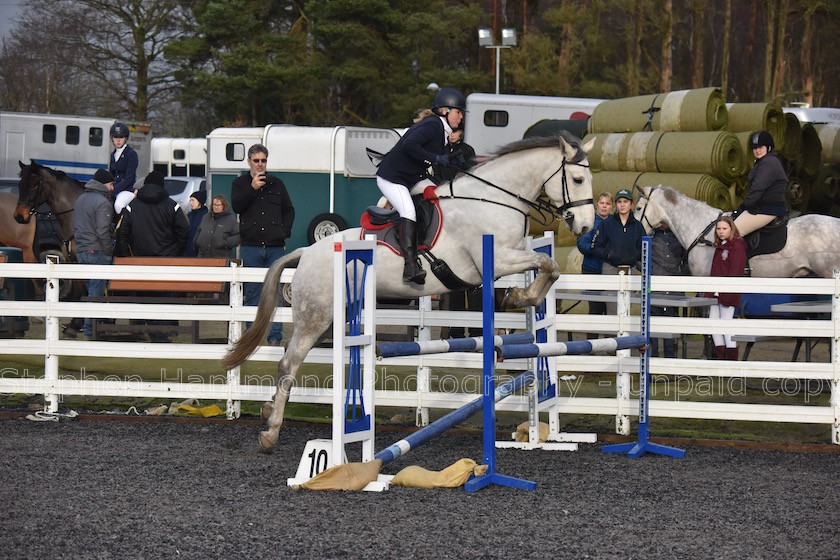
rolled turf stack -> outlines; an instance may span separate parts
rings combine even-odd
[[[632,189],[636,186],[642,187],[663,185],[669,186],[690,197],[704,202],[713,207],[726,211],[733,210],[732,200],[729,188],[717,179],[709,175],[703,174],[677,173],[650,173],[602,171],[593,175],[593,193],[598,193],[606,191],[613,193],[622,188]]]
[[[596,106],[589,120],[589,133],[610,132],[675,131],[711,131],[724,129],[728,122],[728,115],[721,88],[710,87],[691,90],[684,90],[605,101]]]
[[[807,123],[802,125],[802,146],[798,157],[796,161],[797,167],[812,177],[816,175],[819,170],[822,148],[820,138],[813,124]]]
[[[784,113],[786,125],[784,136],[784,147],[779,153],[788,160],[796,160],[801,149],[802,144],[801,139],[801,124],[796,116],[792,113]]]
[[[772,136],[776,145],[776,151],[783,150],[786,136],[787,124],[782,108],[776,104],[768,103],[735,103],[728,105],[729,119],[727,130],[734,133],[743,132],[753,132],[757,130],[767,130]]]
[[[584,139],[584,143],[594,139],[595,144],[589,152],[589,161],[593,169],[605,171],[630,171],[668,173],[706,174],[717,178],[728,186],[747,171],[742,149],[737,137],[731,133],[719,131],[704,132],[642,132],[622,134],[589,134]]]
[[[813,126],[818,135],[821,145],[821,162],[825,164],[840,165],[840,125],[836,124],[818,124]]]

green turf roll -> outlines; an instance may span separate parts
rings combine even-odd
[[[724,129],[728,121],[727,108],[720,88],[711,87],[689,90],[684,90],[604,101],[595,108],[589,120],[589,133],[618,132],[665,131],[711,131]]]
[[[733,209],[730,192],[726,185],[714,177],[704,174],[678,173],[660,173],[616,172],[604,171],[593,174],[593,193],[599,193],[605,191],[613,193],[622,188],[634,189],[632,187],[656,186],[660,185],[669,186],[690,197],[725,211]]]
[[[797,117],[792,113],[784,113],[786,127],[784,135],[784,142],[783,147],[779,153],[790,160],[795,160],[801,149],[801,124]]]
[[[787,124],[782,108],[776,104],[768,103],[735,103],[728,106],[729,115],[728,132],[752,132],[758,130],[767,130],[772,136],[775,143],[775,148],[778,152],[784,147]]]
[[[826,164],[840,164],[840,125],[836,124],[822,124],[818,125],[813,125],[818,134],[821,144],[821,163]]]
[[[812,177],[816,175],[819,169],[822,145],[819,135],[816,130],[814,125],[807,123],[802,126],[802,146],[798,157],[796,161],[798,167]]]

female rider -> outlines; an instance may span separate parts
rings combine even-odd
[[[432,165],[448,167],[449,161],[446,146],[450,132],[459,127],[465,111],[465,98],[461,92],[453,88],[443,88],[436,93],[432,110],[424,112],[392,149],[383,158],[377,170],[377,184],[382,193],[399,214],[398,237],[403,253],[405,262],[402,281],[424,284],[426,273],[417,255],[416,226],[416,211],[410,193],[412,187],[431,176],[429,169]]]
[[[753,168],[748,175],[748,185],[747,193],[743,201],[733,215],[738,230],[743,237],[767,225],[777,217],[786,215],[785,192],[788,180],[781,162],[773,150],[774,142],[769,132],[763,130],[755,132],[750,136],[749,145],[756,159]]]

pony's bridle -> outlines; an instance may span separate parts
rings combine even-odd
[[[30,209],[30,213],[34,215],[38,215],[37,208],[41,204],[47,202],[46,198],[41,202],[36,201],[38,197],[37,195],[42,193],[44,179],[39,175],[37,181],[34,186],[30,187],[30,195],[26,203]],[[74,207],[71,205],[68,209],[60,211],[51,208],[51,213],[56,216],[65,214],[74,211]]]

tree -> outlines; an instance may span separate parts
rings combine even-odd
[[[705,34],[705,15],[708,8],[706,0],[691,0],[690,5],[691,14],[693,19],[692,34],[692,73],[690,83],[690,88],[699,88],[704,86],[705,54],[705,46],[704,42]]]
[[[664,0],[662,5],[663,23],[663,33],[661,45],[661,68],[660,91],[667,92],[671,90],[672,72],[673,24],[673,0]]]

